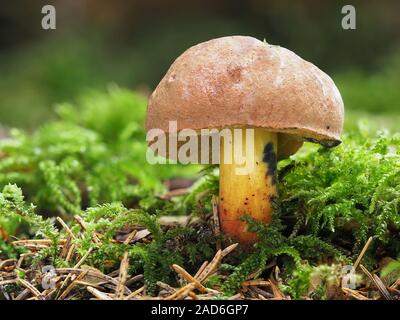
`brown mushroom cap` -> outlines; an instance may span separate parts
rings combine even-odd
[[[303,138],[329,146],[335,146],[341,142],[340,137],[343,125],[344,109],[342,98],[332,79],[313,64],[304,60],[290,50],[263,42],[251,37],[243,36],[232,36],[215,39],[201,43],[190,48],[177,58],[150,97],[148,107],[146,125],[147,130],[158,127],[168,133],[169,121],[177,120],[178,131],[187,128],[198,130],[208,128],[243,127],[265,128],[278,134],[279,144],[278,148],[279,158],[283,158],[295,153],[302,144]]]

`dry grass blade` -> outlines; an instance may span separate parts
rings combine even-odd
[[[60,257],[62,258],[66,258],[69,252],[70,248],[72,244],[71,237],[68,237],[67,240],[63,246],[62,251],[61,249]]]
[[[92,252],[92,248],[90,248],[86,253],[78,262],[74,267],[73,269],[78,269],[84,262],[90,254]],[[65,287],[67,283],[71,278],[72,274],[68,274],[66,278],[64,280],[59,289],[59,293]],[[58,297],[57,298],[58,300]]]
[[[212,261],[207,265],[198,277],[199,282],[201,283],[207,279],[217,268],[219,264],[222,259],[222,251],[220,250],[218,250]]]
[[[204,293],[208,291],[207,288],[202,285],[198,280],[191,276],[188,272],[178,265],[177,264],[173,264],[175,265],[172,265],[172,268],[188,282],[191,283],[193,283],[198,290]]]
[[[96,278],[103,281],[112,283],[116,285],[119,283],[115,280],[115,279],[104,274],[100,272],[96,272],[91,270],[78,269],[74,268],[57,268],[56,271],[57,274],[64,274],[71,275],[73,274],[78,275],[85,271],[88,271],[88,276]]]
[[[204,270],[207,266],[209,262],[207,261],[205,261],[198,270],[194,277],[194,278],[198,279],[198,278],[200,275]]]
[[[17,278],[17,275],[13,272],[0,272],[0,279],[1,279],[0,281],[15,279]]]
[[[12,242],[13,245],[15,246],[19,246],[23,247],[29,245],[39,245],[48,246],[52,244],[52,241],[48,239],[32,239],[30,240],[17,240]],[[59,241],[59,245],[64,245],[66,241],[66,239],[60,239]]]
[[[187,216],[163,216],[157,219],[160,225],[165,226],[172,226],[170,227],[179,226],[186,226],[190,224],[191,223],[199,221],[200,219],[199,217]]]
[[[144,286],[142,287],[128,295],[128,296],[125,297],[125,300],[130,300],[134,298],[144,291],[145,287]]]
[[[238,243],[234,243],[236,244],[233,244],[227,247],[223,250],[222,250],[221,254],[221,258],[223,258],[229,254],[234,250],[235,250],[238,245]]]
[[[394,289],[400,286],[400,279],[399,279],[395,281],[390,287]]]
[[[128,252],[125,252],[122,260],[121,261],[120,269],[119,273],[118,284],[116,288],[115,297],[115,298],[119,299],[123,299],[125,286],[128,275],[129,263]]]
[[[162,195],[158,196],[159,199],[164,200],[171,200],[172,198],[188,194],[189,192],[189,188],[183,188],[179,189],[176,189],[168,192]]]
[[[13,300],[23,300],[27,299],[30,293],[31,292],[27,289],[24,289],[24,290],[20,292],[16,298]]]
[[[25,259],[25,258],[34,256],[36,254],[32,253],[23,253],[25,254],[21,254],[20,258],[18,260],[17,264],[17,268],[20,268],[22,265]]]
[[[220,263],[223,258],[234,250],[238,245],[237,243],[229,246],[223,250],[218,250],[212,261],[207,265],[197,278],[200,283],[204,282],[205,280],[217,270]]]
[[[265,297],[266,292],[254,286],[249,288],[250,291],[252,296],[256,299],[261,300],[268,300],[266,296]],[[269,297],[270,299],[272,295],[270,295]]]
[[[140,274],[136,275],[132,277],[128,280],[127,279],[126,286],[131,286],[131,285],[144,279],[144,278],[143,274]]]
[[[372,242],[373,238],[374,237],[370,237],[367,241],[362,250],[356,261],[353,266],[355,271],[357,269],[361,261],[369,247]]]
[[[393,298],[380,278],[375,274],[373,274],[374,282],[378,289],[387,301],[388,300],[393,300]]]
[[[8,259],[1,262],[0,263],[0,270],[5,270],[3,271],[9,272],[15,269],[17,266],[18,261],[14,259]]]
[[[165,283],[161,281],[158,281],[157,284],[157,286],[166,291],[169,293],[172,293],[176,291],[176,289]]]
[[[218,251],[219,250],[221,249],[221,241],[219,238],[221,234],[219,217],[218,212],[218,207],[217,200],[215,195],[213,195],[212,198],[213,219],[213,221],[214,234],[217,238],[216,247]]]
[[[5,280],[0,281],[0,286],[6,285],[13,284],[18,282],[18,280],[16,277],[15,279]]]
[[[33,252],[37,252],[43,250],[43,249],[47,249],[49,246],[50,245],[36,244],[27,244],[23,246],[26,249]],[[61,249],[62,247],[60,244],[59,248]]]
[[[108,295],[107,294],[96,289],[93,287],[89,286],[86,288],[88,292],[89,292],[98,299],[101,300],[113,300],[113,298],[112,298]]]
[[[74,253],[75,249],[75,244],[72,244],[69,249],[69,250],[65,259],[66,259],[66,262],[69,262],[71,259]]]
[[[396,288],[389,287],[387,288],[389,292],[393,295],[397,295],[398,297],[396,298],[400,298],[400,290],[394,289]]]
[[[44,300],[50,300],[53,295],[57,290],[56,288],[49,288],[42,292],[42,297],[43,295]]]
[[[18,247],[24,247],[24,248],[34,252],[46,249],[52,244],[51,240],[43,239],[39,239],[41,240],[19,240],[12,242],[12,245]],[[59,241],[58,245],[60,249],[61,249],[63,245],[64,245],[66,240],[64,239],[63,239]]]
[[[126,245],[127,245],[133,240],[137,233],[137,230],[133,230],[124,241],[123,243]]]
[[[190,283],[185,286],[181,288],[171,295],[165,298],[164,300],[180,300],[186,298],[193,289],[194,291],[195,285],[194,283]]]
[[[135,235],[132,240],[133,242],[137,242],[137,241],[141,240],[151,234],[151,232],[147,229],[142,229],[144,230],[139,230]]]
[[[252,286],[254,287],[251,287],[253,291],[257,293],[259,297],[261,296],[265,299],[269,299],[274,298],[273,294],[270,293],[258,287]]]
[[[57,274],[66,274],[70,276],[73,274],[78,275],[82,272],[84,271],[88,271],[87,276],[101,280],[102,280],[107,283],[110,283],[116,286],[118,285],[118,281],[111,277],[104,274],[99,271],[87,270],[82,269],[66,268],[60,268],[56,269]],[[131,294],[131,290],[125,286],[125,294]],[[94,287],[93,283],[90,285]]]
[[[342,290],[345,294],[350,296],[358,300],[371,300],[366,297],[358,292],[358,291],[350,289],[351,288],[342,287]]]
[[[57,217],[56,219],[61,225],[72,239],[75,240],[76,240],[76,238],[72,231],[71,230],[68,226],[63,220],[63,219],[60,218],[62,217]]]
[[[66,298],[68,294],[69,294],[78,283],[78,282],[86,276],[88,272],[88,270],[87,270],[85,271],[84,271],[76,277],[64,291],[59,297],[58,300],[62,300]]]
[[[86,224],[83,219],[83,218],[78,215],[75,215],[74,218],[80,226],[82,230],[86,231],[87,229]],[[101,243],[101,242],[96,233],[93,233],[93,234],[92,238],[93,242],[97,243]]]
[[[191,296],[192,300],[200,300],[200,299],[194,292],[190,291],[188,294],[190,298]]]
[[[85,261],[87,258],[91,253],[93,249],[94,248],[90,248],[85,254],[78,262],[74,267],[76,269],[80,267]]]
[[[100,285],[91,283],[92,282],[88,282],[83,280],[78,280],[74,281],[76,285],[80,285],[84,287],[89,287],[87,286],[93,287],[99,289],[104,289],[105,286]]]
[[[243,299],[243,297],[242,293],[238,293],[234,295],[227,299],[230,300],[239,300]]]
[[[242,283],[243,286],[271,286],[271,282],[266,280],[249,280]]]
[[[43,298],[40,291],[37,289],[31,284],[27,281],[23,279],[19,278],[18,277],[18,282],[27,289],[37,298],[42,300]]]
[[[393,299],[386,287],[382,282],[378,276],[374,275],[373,275],[361,264],[360,263],[360,267],[362,270],[375,285],[382,295],[386,300],[393,300]]]
[[[276,281],[271,280],[270,283],[271,288],[275,299],[280,300],[285,300],[285,296],[284,295],[279,288],[275,282]]]

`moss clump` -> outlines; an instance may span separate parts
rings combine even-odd
[[[104,203],[119,201],[130,207],[154,190],[163,191],[162,181],[181,172],[185,174],[192,172],[196,169],[187,169],[180,166],[153,166],[147,163],[145,135],[143,127],[146,102],[144,97],[126,90],[111,87],[108,94],[92,93],[81,98],[78,105],[62,105],[58,107],[60,119],[49,123],[40,128],[32,135],[16,130],[11,130],[11,138],[0,141],[0,187],[10,183],[19,184],[28,200],[36,204],[42,212],[54,214],[79,214],[82,209]]]
[[[157,220],[158,215],[153,215],[140,208],[127,210],[121,203],[106,204],[87,209],[81,216],[85,225],[85,229],[82,233],[80,225],[76,222],[71,221],[70,227],[76,239],[72,241],[78,254],[74,259],[68,261],[60,257],[59,239],[70,236],[63,231],[59,231],[54,224],[51,219],[45,219],[36,213],[34,206],[25,204],[21,190],[16,185],[6,185],[0,193],[0,214],[2,218],[14,219],[18,218],[29,225],[36,233],[36,237],[50,239],[53,245],[49,248],[40,251],[34,262],[50,261],[55,267],[71,267],[77,263],[78,259],[90,251],[85,263],[103,271],[112,271],[117,267],[124,252],[128,252],[131,262],[130,266],[131,272],[143,272],[149,293],[154,293],[157,281],[175,282],[171,268],[172,264],[182,264],[191,271],[206,259],[212,258],[214,251],[215,240],[211,233],[204,232],[200,233],[198,229],[192,227],[162,228]],[[134,226],[139,226],[148,230],[151,235],[151,242],[147,243],[127,244],[122,241],[116,241],[116,237],[119,231]],[[93,235],[98,236],[98,241],[93,241]]]
[[[367,133],[357,132],[345,137],[342,145],[332,150],[325,149],[321,147],[281,164],[281,178],[280,191],[282,202],[281,210],[284,217],[296,221],[292,230],[293,235],[300,234],[310,234],[339,244],[353,254],[357,254],[362,246],[370,236],[375,238],[375,248],[379,247],[394,256],[400,255],[400,238],[398,237],[400,225],[400,136],[382,132],[371,138]]]

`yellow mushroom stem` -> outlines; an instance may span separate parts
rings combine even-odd
[[[269,132],[266,129],[254,128],[254,147],[250,148],[253,155],[249,154],[249,148],[246,148],[246,130],[242,129],[241,137],[237,137],[232,132],[232,142],[230,146],[233,156],[237,151],[237,145],[242,147],[242,153],[246,161],[245,167],[250,168],[246,174],[238,174],[244,167],[243,163],[239,163],[234,159],[229,163],[225,163],[224,155],[228,149],[224,150],[224,141],[221,141],[220,162],[220,192],[219,215],[222,231],[226,234],[238,240],[243,243],[254,243],[257,239],[256,234],[247,231],[247,224],[240,218],[246,214],[250,215],[254,220],[267,224],[271,222],[273,209],[272,204],[277,196],[276,184],[277,182],[276,170],[277,162],[277,134]]]

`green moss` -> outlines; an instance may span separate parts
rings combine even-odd
[[[162,182],[180,172],[180,175],[193,175],[196,169],[177,165],[171,166],[160,165],[152,166],[146,160],[147,145],[143,127],[146,104],[145,98],[129,91],[111,87],[108,93],[94,92],[82,97],[79,105],[61,105],[58,109],[60,120],[49,123],[38,129],[32,136],[17,130],[11,131],[11,138],[0,141],[0,187],[10,183],[16,183],[22,188],[28,200],[33,202],[43,211],[53,214],[79,214],[82,209],[104,203],[119,201],[130,207],[140,200],[142,202],[156,191],[164,190]]]
[[[67,236],[55,226],[52,218],[46,219],[45,215],[62,215],[77,237],[75,244],[80,257],[92,250],[85,263],[105,271],[117,268],[124,251],[129,253],[132,273],[143,273],[149,293],[156,293],[156,283],[161,280],[175,285],[178,280],[170,265],[177,263],[194,274],[205,260],[210,261],[215,253],[215,238],[207,221],[212,211],[211,198],[218,195],[219,175],[216,166],[208,166],[200,173],[204,176],[193,186],[189,195],[169,201],[162,200],[154,195],[164,190],[163,181],[169,177],[193,174],[193,168],[181,166],[150,166],[145,159],[146,144],[143,126],[145,105],[145,99],[139,95],[114,87],[107,94],[92,93],[82,98],[77,105],[64,105],[59,107],[59,120],[48,123],[30,135],[17,130],[12,131],[12,137],[0,142],[0,226],[13,236],[44,237],[53,240],[53,246],[39,253],[34,262],[49,260],[57,266],[68,266],[78,262],[73,259],[68,263],[59,257],[57,240]],[[324,299],[333,263],[346,263],[353,260],[371,235],[374,240],[363,261],[364,265],[373,266],[382,255],[397,258],[400,254],[400,136],[383,132],[376,134],[365,125],[344,136],[343,144],[333,149],[308,144],[295,156],[279,164],[279,188],[280,200],[276,203],[273,223],[267,226],[257,224],[248,217],[244,217],[259,237],[259,242],[249,249],[232,253],[221,267],[221,277],[209,279],[209,285],[221,286],[225,298],[236,292],[251,273],[265,277],[269,276],[268,264],[274,259],[280,268],[286,292],[296,298],[304,297],[310,285],[310,277],[318,275],[322,284],[313,290],[315,298]],[[114,242],[119,230],[134,224],[139,225],[151,231],[151,242],[130,245]],[[196,215],[201,218],[199,223],[187,227],[171,228],[161,227],[158,222],[159,215]],[[0,246],[3,256],[16,257],[19,252],[2,239]],[[70,218],[77,213],[84,219],[87,229],[83,232],[78,224]],[[99,244],[92,241],[95,232],[101,235]]]
[[[344,137],[343,144],[334,149],[326,149],[322,147],[299,156],[282,164],[280,190],[282,205],[282,214],[286,217],[294,218],[296,222],[293,228],[293,234],[303,233],[321,237],[325,239],[341,241],[343,246],[355,254],[371,235],[375,238],[375,244],[383,246],[391,250],[393,254],[399,254],[399,244],[398,231],[400,227],[400,136],[383,132],[374,137],[358,132]]]

